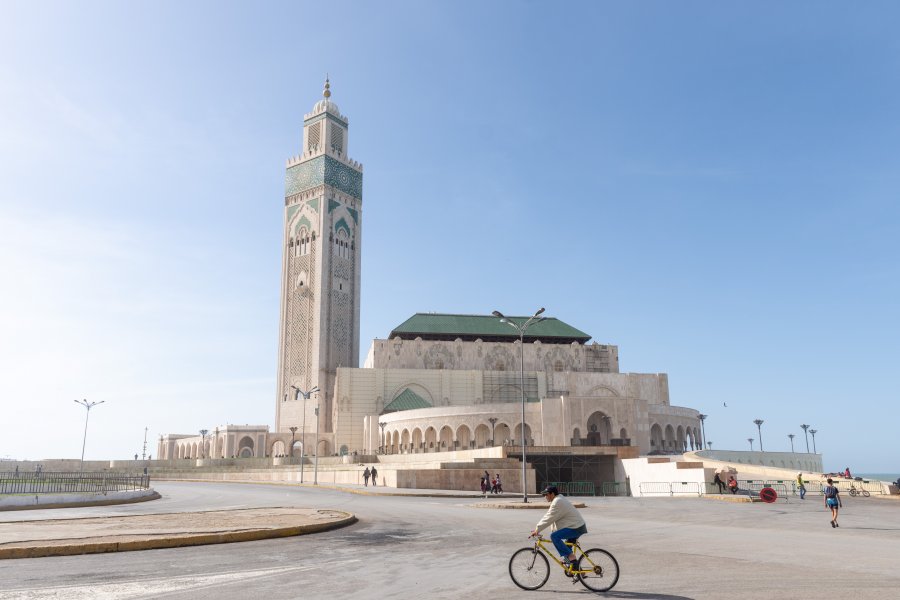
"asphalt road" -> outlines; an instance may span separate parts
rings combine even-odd
[[[122,506],[0,513],[0,521],[273,506],[334,508],[355,513],[360,522],[344,529],[294,538],[163,550],[2,561],[0,565],[0,599],[123,599],[138,598],[197,599],[368,598],[478,599],[543,598],[552,593],[584,598],[596,596],[555,570],[543,590],[526,593],[513,585],[506,570],[512,551],[527,544],[526,536],[542,513],[538,511],[472,508],[475,500],[364,496],[329,490],[277,486],[201,483],[158,483],[162,500]],[[832,529],[820,498],[771,505],[727,503],[701,499],[609,499],[589,499],[583,511],[590,533],[583,538],[584,546],[607,548],[618,558],[622,572],[618,585],[604,597],[641,599],[800,598],[847,595],[857,599],[895,597],[900,587],[900,502],[874,499],[846,499],[840,529]]]

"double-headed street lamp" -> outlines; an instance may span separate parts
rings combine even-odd
[[[806,445],[807,453],[809,453],[809,443],[808,434],[807,432],[810,426],[811,425],[805,424],[801,424],[800,426],[804,431],[805,436],[806,440]]]
[[[312,394],[319,391],[319,387],[317,385],[308,391],[304,391],[293,385],[289,386],[295,390],[295,401],[301,396],[303,397],[303,415],[301,441],[301,472],[300,483],[304,483],[304,466],[305,442],[306,427],[305,423],[306,419],[306,415],[305,402],[310,396]],[[293,440],[290,451],[291,461],[292,463],[293,452]],[[316,438],[318,438],[318,422],[317,425],[317,431]],[[316,415],[318,415],[318,407],[316,410]]]
[[[761,425],[765,422],[761,419],[756,419],[752,422],[757,425],[759,434],[759,440],[760,452],[763,452],[763,448],[761,432]]]
[[[809,431],[812,436],[813,442],[813,453],[815,454],[817,453],[816,449],[815,440],[815,435],[818,431],[814,429],[810,429]]]
[[[208,429],[202,429],[198,431],[201,435],[201,439],[200,458],[206,458],[205,443],[205,438],[208,433]]]
[[[86,444],[86,438],[88,423],[90,409],[94,406],[104,403],[106,401],[88,402],[86,399],[80,400],[75,399],[74,402],[83,406],[86,408],[86,416],[83,441],[83,446],[81,458],[80,469],[83,473],[83,466],[84,456]]]
[[[795,436],[795,435],[791,433],[792,434],[788,434],[788,436],[790,440],[791,448],[791,452],[794,453],[794,449],[793,440]]]
[[[754,438],[747,438],[747,440],[750,444],[750,450],[752,453],[753,449],[753,444]]]
[[[379,426],[381,430],[381,454],[387,454],[386,448],[386,444],[385,435],[384,431],[387,424],[386,422],[380,422]]]
[[[522,405],[522,474],[523,502],[527,504],[526,463],[526,434],[525,430],[526,426],[525,417],[526,397],[524,379],[524,336],[525,332],[530,325],[541,320],[540,315],[546,310],[543,307],[538,310],[529,318],[524,323],[520,325],[496,310],[491,313],[495,316],[499,318],[501,322],[509,325],[518,331],[520,339],[520,352]]]

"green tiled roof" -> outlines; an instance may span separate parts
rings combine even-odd
[[[492,315],[470,315],[423,313],[417,313],[390,332],[390,338],[414,339],[418,337],[433,340],[452,340],[459,338],[468,341],[479,339],[486,341],[512,341],[519,338],[517,330],[509,324]],[[585,344],[591,336],[555,318],[545,318],[531,324],[526,331],[525,341],[533,341],[539,340],[545,343],[570,343],[574,341]],[[525,323],[530,317],[510,316],[508,320],[520,325]]]
[[[407,388],[385,407],[382,414],[394,412],[424,408],[430,408],[431,406],[426,400],[408,388]]]

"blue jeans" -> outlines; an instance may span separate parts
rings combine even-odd
[[[560,556],[564,559],[568,558],[569,554],[572,553],[572,549],[564,544],[564,540],[574,540],[586,532],[586,527],[584,526],[577,528],[565,528],[559,529],[551,533],[550,538]]]
[[[801,486],[797,489],[799,489],[799,493],[800,497],[801,500],[805,499],[806,490],[805,486]]]

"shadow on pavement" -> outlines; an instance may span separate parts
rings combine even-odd
[[[602,598],[613,598],[639,600],[695,600],[689,597],[654,593],[645,593],[622,591],[613,590],[608,592],[602,593]],[[538,590],[536,592],[548,592],[556,594],[563,594],[568,593],[582,595],[586,592],[591,595],[591,592],[583,589],[574,588],[569,591],[544,589]]]

